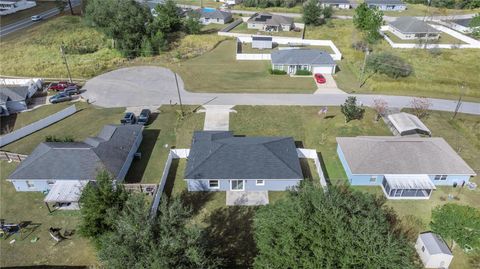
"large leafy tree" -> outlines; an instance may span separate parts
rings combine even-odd
[[[157,14],[153,21],[153,28],[154,32],[160,31],[165,34],[172,33],[181,30],[183,25],[183,21],[178,8],[174,0],[167,0],[163,5],[157,5],[155,9]]]
[[[374,43],[379,40],[381,36],[379,32],[380,28],[383,23],[383,12],[375,8],[369,8],[366,3],[362,3],[355,9],[355,13],[353,19],[355,27],[363,32],[365,36],[365,40],[370,44]]]
[[[480,210],[469,206],[466,206],[449,203],[432,210],[432,218],[431,227],[433,231],[439,234],[444,238],[454,240],[463,247],[469,245],[474,248],[480,249]]]
[[[298,192],[292,192],[287,198],[276,203],[259,209],[254,220],[255,237],[259,253],[254,262],[255,268],[402,268],[414,268],[413,255],[413,250],[404,236],[395,230],[391,221],[394,217],[383,207],[384,200],[365,193],[352,191],[347,187],[337,187],[333,186],[326,192],[310,183],[300,186]]]
[[[213,266],[212,262],[206,258],[200,243],[200,230],[188,224],[188,220],[191,216],[191,211],[184,208],[178,199],[169,202],[163,201],[160,207],[158,216],[154,218],[149,216],[149,208],[145,200],[145,196],[140,194],[133,194],[127,201],[122,212],[117,216],[113,231],[108,233],[101,237],[99,246],[99,257],[106,268],[209,268]]]
[[[97,27],[115,41],[115,47],[121,51],[126,56],[131,57],[140,55],[142,41],[147,32],[147,26],[149,21],[151,21],[151,14],[145,7],[136,1],[132,0],[89,0],[86,9],[86,18],[92,25]]]
[[[303,20],[306,25],[318,25],[322,24],[322,17],[321,19],[322,13],[322,9],[320,5],[319,6],[319,1],[315,0],[310,0],[304,5],[303,10]]]
[[[472,35],[474,35],[476,37],[480,37],[480,13],[478,13],[472,18],[469,24],[469,26],[473,28]]]
[[[346,99],[344,104],[342,105],[341,106],[341,112],[344,114],[346,123],[352,120],[356,119],[360,119],[364,116],[365,109],[357,105],[356,98],[357,97],[351,96]]]
[[[79,229],[81,234],[87,237],[96,238],[104,233],[112,230],[115,221],[115,217],[122,209],[128,195],[121,186],[122,185],[115,186],[111,177],[107,171],[101,171],[96,178],[96,182],[93,182],[87,185],[83,191],[80,200],[81,223]]]

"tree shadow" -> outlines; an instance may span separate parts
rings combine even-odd
[[[204,233],[204,238],[208,255],[220,259],[221,265],[225,268],[250,268],[258,251],[254,240],[253,229],[253,219],[256,208],[254,207],[231,206],[219,208],[206,217],[205,222],[208,225]]]
[[[313,180],[313,176],[309,166],[308,159],[306,158],[299,158],[300,164],[304,178],[305,179]]]
[[[134,159],[130,168],[125,178],[125,183],[139,183],[142,179],[151,156],[159,135],[160,133],[160,129],[144,129],[142,142],[138,150],[141,154],[141,159]]]
[[[175,181],[179,164],[180,159],[172,159],[170,168],[169,169],[167,177],[164,188],[164,192],[166,196],[170,198],[172,194]]]
[[[12,132],[14,129],[17,117],[17,113],[6,116],[2,116],[0,122],[0,134],[3,135]]]
[[[331,185],[331,183],[329,175],[321,152],[317,152],[317,155],[320,162],[321,168],[323,172],[325,179],[326,183],[329,185]]]
[[[191,191],[185,190],[180,194],[180,198],[181,200],[183,205],[188,208],[191,208],[193,216],[194,215],[195,215],[204,207],[206,203],[212,199],[213,193],[214,192],[206,191]]]

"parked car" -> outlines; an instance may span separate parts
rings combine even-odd
[[[72,100],[72,97],[69,95],[65,93],[59,93],[49,98],[50,103],[54,104],[57,103],[68,101]]]
[[[69,96],[73,95],[80,94],[80,89],[75,85],[71,85],[67,87],[61,92],[68,94]]]
[[[138,117],[138,119],[137,123],[142,125],[146,125],[148,123],[150,115],[151,115],[151,111],[148,109],[143,109]]]
[[[35,16],[31,16],[31,20],[34,21],[38,21],[42,20],[42,16],[40,15],[33,15]]]
[[[48,90],[58,91],[62,91],[66,88],[70,86],[72,86],[79,87],[74,83],[70,83],[66,81],[61,81],[57,83],[50,83],[48,87]]]
[[[127,112],[124,116],[122,120],[121,118],[121,123],[124,124],[135,124],[136,122],[136,118],[135,114],[131,112]]]
[[[314,76],[317,83],[322,84],[326,83],[326,81],[325,77],[321,74],[315,74]]]

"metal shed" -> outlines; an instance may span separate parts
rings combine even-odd
[[[252,48],[259,49],[272,49],[273,47],[273,41],[272,43],[273,38],[272,37],[262,36],[253,36],[252,39]]]
[[[390,121],[390,125],[395,128],[395,129],[401,136],[408,135],[417,134],[421,134],[431,136],[431,132],[419,118],[414,115],[407,113],[403,112],[399,113],[388,115],[388,120]]]
[[[415,247],[417,252],[421,259],[423,263],[425,268],[448,268],[453,258],[453,254],[447,245],[442,238],[438,235],[434,233],[430,232],[426,232],[420,234],[416,242]]]

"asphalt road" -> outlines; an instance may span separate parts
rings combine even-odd
[[[0,32],[0,37],[2,37],[14,32],[31,26],[40,22],[42,21],[33,21],[29,18],[25,18],[17,22],[1,27]],[[42,20],[46,20],[47,19],[55,16],[59,14],[60,13],[58,9],[55,8],[36,14],[42,16]],[[80,0],[73,0],[71,1],[72,7],[80,6]],[[65,10],[69,9],[68,3]]]
[[[82,94],[83,98],[96,105],[103,107],[126,107],[149,106],[159,106],[163,104],[172,104],[179,103],[179,94],[176,87],[175,74],[168,69],[160,67],[145,66],[138,67],[123,68],[100,75],[86,82],[84,88],[87,91]],[[345,94],[269,94],[225,93],[195,93],[185,90],[181,77],[177,75],[180,95],[183,104],[196,105],[208,104],[213,105],[289,105],[312,106],[338,106],[343,103],[348,96],[355,96],[363,105],[372,106],[375,98],[382,98],[388,102],[389,107],[409,107],[413,97],[407,96],[356,94],[351,95]],[[454,112],[458,101],[429,98],[433,110]],[[471,114],[480,115],[480,103],[462,102],[459,112]]]

